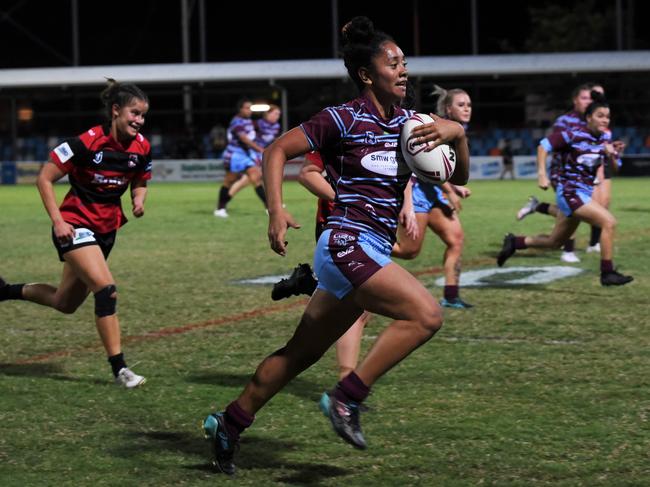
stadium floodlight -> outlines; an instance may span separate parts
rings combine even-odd
[[[265,103],[256,103],[251,105],[251,111],[254,112],[265,112],[269,110],[270,109],[270,105]]]

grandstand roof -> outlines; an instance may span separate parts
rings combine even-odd
[[[0,69],[0,88],[19,87],[74,86],[103,84],[107,76],[124,82],[149,83],[183,83],[202,82],[341,78],[346,76],[346,71],[340,59],[316,59],[311,60],[262,61],[256,62],[154,64],[16,69]],[[461,56],[409,57],[409,72],[411,76],[429,76],[433,77],[456,76],[489,76],[567,73],[590,73],[650,71],[650,51],[603,51],[597,52]]]

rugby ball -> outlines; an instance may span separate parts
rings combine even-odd
[[[417,177],[425,182],[436,184],[441,184],[445,182],[452,176],[455,169],[456,161],[456,154],[454,149],[448,144],[442,144],[429,151],[424,151],[430,143],[422,144],[417,144],[414,137],[411,133],[414,128],[420,125],[435,122],[428,114],[416,113],[407,120],[402,127],[400,138],[402,155],[406,163],[411,170]]]

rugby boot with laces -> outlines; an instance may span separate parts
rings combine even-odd
[[[442,298],[439,303],[443,307],[459,309],[468,309],[473,307],[473,305],[463,301],[460,297],[455,297],[457,298],[449,299]]]
[[[212,464],[214,468],[227,475],[231,476],[235,474],[236,469],[233,462],[235,453],[239,447],[239,443],[238,439],[233,439],[227,430],[225,423],[224,412],[210,414],[204,421],[203,426],[206,440],[210,443],[212,454]]]
[[[334,430],[342,439],[351,444],[358,449],[367,449],[367,444],[360,427],[360,404],[353,401],[344,402],[337,399],[333,393],[328,393],[329,399],[329,407],[327,414]],[[321,398],[321,405],[325,402]]]
[[[518,212],[516,216],[517,220],[521,220],[530,214],[535,212],[535,210],[539,202],[537,198],[533,196],[530,196],[528,201]]]
[[[561,260],[562,262],[571,263],[578,263],[580,262],[580,258],[573,251],[567,252],[568,251],[563,251],[561,255]]]
[[[318,285],[318,281],[310,265],[307,263],[300,264],[294,268],[289,278],[281,280],[274,285],[272,292],[272,299],[276,301],[281,299],[290,297],[292,295],[298,295],[303,294],[311,296]]]
[[[117,377],[115,379],[115,383],[119,386],[129,389],[135,388],[145,383],[146,382],[146,378],[135,373],[127,367],[123,367],[118,373]]]
[[[611,270],[613,271],[601,272],[600,281],[602,286],[615,286],[624,285],[632,281],[634,277],[621,274],[615,270]]]
[[[506,260],[512,256],[515,252],[515,237],[512,233],[508,233],[504,238],[502,248],[497,257],[497,266],[502,267]]]

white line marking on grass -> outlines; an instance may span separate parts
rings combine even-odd
[[[585,343],[577,340],[542,340],[518,338],[509,338],[497,336],[469,337],[457,336],[437,336],[432,340],[439,340],[454,343],[492,343],[515,344],[521,343],[550,345],[557,346],[564,346],[581,345]],[[362,340],[375,340],[378,335],[363,335]]]
[[[532,267],[518,266],[520,267],[493,268],[470,271],[462,273],[460,279],[460,287],[484,287],[489,286],[496,287],[510,285],[520,285],[543,284],[551,282],[562,278],[573,277],[583,272],[580,268],[564,266],[556,266]],[[444,286],[444,278],[440,278],[435,281],[436,286]]]
[[[286,279],[289,278],[289,275],[271,275],[269,276],[263,276],[255,278],[244,279],[232,281],[233,283],[240,284],[263,285],[274,284],[282,279]]]
[[[492,342],[509,344],[526,343],[538,343],[546,345],[558,345],[562,346],[567,345],[579,345],[585,343],[577,340],[541,340],[518,338],[509,338],[496,336],[474,337],[446,336],[442,336],[435,339],[450,342],[457,342],[480,343]]]

